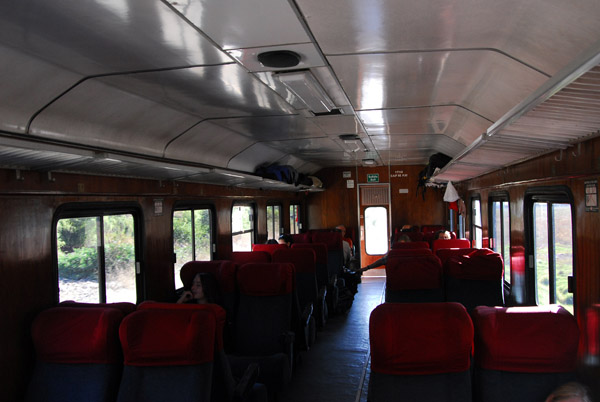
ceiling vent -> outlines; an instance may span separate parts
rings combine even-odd
[[[259,62],[265,67],[276,68],[289,68],[297,66],[300,62],[301,58],[300,55],[292,51],[284,50],[280,50],[276,51],[272,51],[260,53],[257,57]]]

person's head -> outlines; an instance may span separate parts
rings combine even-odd
[[[346,229],[344,225],[340,225],[336,226],[336,229],[340,231],[342,235],[342,238],[344,238],[346,233]]]
[[[194,301],[201,304],[208,303],[215,303],[219,304],[220,300],[220,294],[217,281],[211,273],[201,272],[195,275],[190,288]]]
[[[447,240],[451,239],[451,235],[449,231],[445,230],[440,230],[436,232],[434,239],[442,239]]]
[[[288,234],[283,234],[279,237],[278,242],[280,244],[285,244],[291,247],[292,241],[293,243],[292,236]]]
[[[399,237],[398,242],[404,243],[407,242],[411,242],[411,240],[409,236],[407,235],[403,235]]]
[[[545,402],[591,402],[591,398],[586,387],[581,384],[577,382],[570,382],[562,385],[549,395]]]
[[[266,243],[267,244],[277,244],[279,243],[278,240],[273,239],[269,239]]]

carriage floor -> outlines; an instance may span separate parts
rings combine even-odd
[[[363,276],[352,307],[348,313],[331,316],[324,329],[318,332],[316,341],[311,350],[301,353],[301,362],[297,368],[290,383],[287,388],[279,397],[279,401],[292,402],[366,402],[369,371],[370,350],[369,345],[369,319],[371,311],[382,302],[385,282],[385,277],[375,277]]]

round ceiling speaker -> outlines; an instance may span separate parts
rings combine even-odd
[[[278,68],[287,68],[294,67],[298,65],[301,59],[300,55],[292,51],[284,50],[280,50],[276,51],[271,51],[258,54],[258,59],[261,64],[265,67]]]

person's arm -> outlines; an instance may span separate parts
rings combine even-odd
[[[185,303],[193,299],[193,295],[191,291],[184,291],[180,298],[177,301],[178,305],[179,304]]]
[[[374,268],[387,264],[387,259],[388,255],[387,254],[381,258],[370,264],[365,267],[361,268],[358,272],[363,272],[368,270]]]

